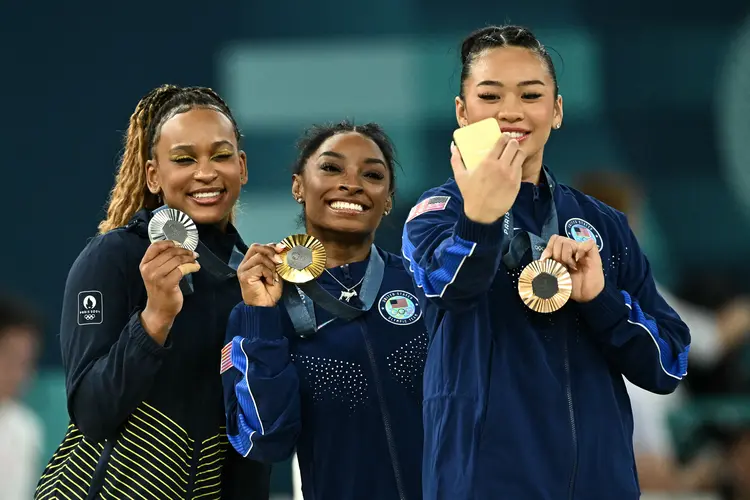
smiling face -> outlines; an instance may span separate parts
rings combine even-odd
[[[474,58],[467,78],[463,83],[463,98],[456,97],[456,114],[459,125],[464,126],[491,117],[498,119],[502,132],[507,132],[518,141],[522,149],[527,155],[527,163],[541,163],[543,150],[552,128],[558,127],[562,120],[562,97],[555,95],[555,86],[549,70],[537,53],[522,47],[507,46],[484,50]]]
[[[324,232],[343,233],[368,237],[374,234],[385,212],[391,209],[391,196],[392,176],[382,151],[374,141],[357,132],[336,133],[328,139],[307,159],[302,174],[294,174],[292,190],[295,198],[304,202],[307,231],[314,235]]]
[[[197,224],[218,224],[224,227],[240,194],[241,186],[247,182],[246,154],[239,150],[233,125],[230,119],[221,112],[211,107],[197,107],[168,118],[161,127],[154,148],[153,159],[146,162],[148,189],[153,193],[161,193],[165,205],[186,212]]]

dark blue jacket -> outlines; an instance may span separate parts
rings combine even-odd
[[[587,304],[569,303],[553,314],[536,314],[522,303],[516,290],[520,271],[532,258],[528,251],[519,269],[506,269],[501,259],[503,220],[487,225],[472,222],[464,215],[462,198],[453,179],[425,193],[405,225],[403,237],[404,263],[411,271],[423,303],[430,341],[425,370],[424,399],[425,434],[423,476],[425,499],[632,500],[640,497],[632,443],[633,419],[623,376],[644,389],[663,394],[673,392],[686,373],[690,336],[688,328],[656,291],[650,268],[623,214],[565,185],[556,186],[554,196],[559,218],[559,234],[582,240],[595,237],[601,253],[606,281],[604,292]],[[512,211],[515,230],[526,230],[538,235],[547,216],[551,197],[549,188],[523,183]]]
[[[316,305],[317,332],[305,339],[297,335],[283,304],[268,308],[246,306],[241,302],[232,312],[227,329],[226,370],[223,374],[228,435],[233,447],[244,456],[265,462],[281,461],[291,456],[296,446],[305,500],[359,499],[378,500],[416,500],[421,498],[422,400],[422,374],[427,342],[420,301],[414,296],[413,284],[399,257],[381,251],[385,266],[383,281],[372,309],[349,323],[332,317]],[[338,298],[343,286],[352,287],[363,278],[367,262],[359,262],[329,270],[342,284],[338,283],[326,272],[319,279],[320,285]]]
[[[266,500],[269,496],[270,468],[264,464],[243,459],[232,450],[226,436],[221,379],[217,373],[228,315],[241,296],[240,284],[227,265],[227,273],[217,278],[205,265],[206,251],[198,260],[205,262],[201,270],[192,274],[193,292],[187,294],[164,346],[158,344],[145,332],[139,317],[146,304],[147,293],[138,267],[150,243],[146,230],[152,212],[141,209],[128,225],[92,239],[73,263],[65,286],[60,335],[70,421],[66,435],[45,469],[36,489],[36,499],[77,498],[227,499]],[[235,245],[244,252],[247,248],[231,225],[224,234],[212,226],[198,226],[201,243],[226,264]]]

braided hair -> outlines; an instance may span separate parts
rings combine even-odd
[[[155,145],[158,141],[162,125],[171,117],[197,107],[214,109],[225,115],[232,123],[238,144],[241,136],[236,122],[229,108],[220,96],[208,87],[180,87],[173,85],[163,85],[152,90],[141,99],[130,118],[129,126],[124,140],[125,148],[108,204],[106,219],[102,220],[98,227],[100,234],[125,225],[140,208],[156,209],[161,205],[160,197],[148,190],[146,179],[146,162],[153,158]]]

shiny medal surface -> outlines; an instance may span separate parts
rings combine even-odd
[[[280,277],[287,282],[296,283],[305,283],[314,280],[324,272],[326,263],[326,252],[321,242],[312,236],[305,234],[296,234],[288,237],[280,242],[288,249],[281,253],[282,263],[276,265],[276,269]]]
[[[560,309],[566,304],[570,297],[572,289],[572,280],[565,266],[551,259],[533,261],[523,269],[518,281],[518,293],[526,306],[539,313],[551,313]]]
[[[193,220],[186,214],[176,209],[166,207],[162,207],[154,211],[148,226],[148,230],[149,238],[152,243],[165,240],[171,240],[176,242],[184,248],[194,252],[197,247],[199,242],[199,237],[198,230]]]

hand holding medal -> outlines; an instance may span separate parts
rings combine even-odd
[[[163,206],[153,212],[148,228],[149,239],[153,243],[160,241],[174,241],[176,245],[192,252],[197,248],[199,241],[199,237],[197,228],[193,220],[186,214],[178,210]],[[198,271],[201,267],[196,263],[186,263],[178,266],[183,276]]]
[[[604,276],[601,258],[595,240],[591,239],[581,242],[559,235],[553,235],[549,240],[545,249],[541,254],[540,261],[545,262],[545,259],[550,259],[555,264],[567,267],[566,274],[569,273],[570,287],[568,293],[571,300],[581,303],[589,302],[598,296],[604,288]]]
[[[283,260],[280,254],[288,249],[284,244],[271,244],[262,245],[257,243],[250,246],[237,270],[237,275],[241,288],[244,303],[251,306],[262,307],[272,307],[276,305],[282,296],[283,284],[280,280],[276,268]]]
[[[194,251],[198,243],[198,231],[193,221],[185,214],[177,210],[166,207],[154,211],[148,227],[149,238],[152,243],[146,251],[140,263],[140,271],[147,293],[147,304],[140,316],[144,328],[158,343],[163,344],[173,321],[182,308],[184,298],[179,286],[180,282],[185,275],[198,271],[201,267],[196,261],[197,255]]]
[[[325,269],[326,256],[324,247],[316,238],[303,234],[288,236],[281,243],[264,245],[254,244],[250,247],[238,269],[238,278],[242,287],[243,301],[248,305],[262,307],[274,307],[282,297],[283,285],[280,279],[290,283],[301,284],[309,282],[319,277]]]

